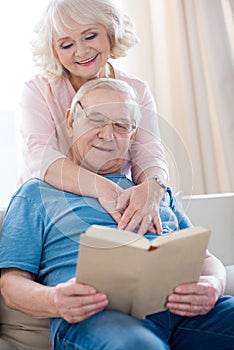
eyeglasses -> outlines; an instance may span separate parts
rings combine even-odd
[[[85,116],[87,119],[88,123],[96,128],[102,128],[107,125],[111,124],[115,132],[121,134],[128,134],[135,130],[136,128],[136,124],[132,124],[126,121],[122,120],[116,120],[114,121],[99,112],[94,112],[94,111],[89,113],[85,110],[80,101],[77,101],[77,103],[81,108],[84,112]]]

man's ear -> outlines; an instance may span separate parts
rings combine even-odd
[[[139,129],[137,128],[134,133],[132,133],[130,140],[132,141],[136,140],[135,139],[138,134]]]
[[[74,115],[71,111],[70,109],[67,109],[65,117],[66,121],[66,125],[68,134],[71,138],[73,135],[73,127],[74,119]]]

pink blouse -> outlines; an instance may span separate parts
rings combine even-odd
[[[65,114],[76,92],[67,78],[63,78],[53,81],[49,81],[44,77],[37,75],[34,79],[26,83],[24,87],[20,104],[21,125],[20,130],[22,150],[22,158],[20,183],[32,177],[43,179],[47,169],[55,160],[69,156],[68,150],[70,146],[65,123]],[[152,166],[156,166],[162,168],[167,174],[168,170],[163,148],[160,139],[155,103],[148,87],[145,82],[114,68],[115,75],[116,79],[120,79],[129,83],[135,91],[142,113],[139,132],[133,144],[129,153],[129,159],[126,163],[122,171],[127,175],[131,169],[133,180],[136,180],[142,171]]]

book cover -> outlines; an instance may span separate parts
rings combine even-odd
[[[184,283],[194,282],[198,281],[201,271],[204,258],[210,235],[210,230],[200,227],[194,227],[159,236],[150,241],[145,237],[128,231],[93,225],[80,237],[80,248],[76,274],[77,282],[87,284],[95,287],[97,291],[105,293],[109,299],[109,303],[107,309],[117,310],[139,318],[143,318],[149,314],[165,310],[165,304],[167,297],[177,285]]]

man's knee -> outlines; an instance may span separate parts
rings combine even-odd
[[[163,350],[168,349],[164,342],[147,327],[142,321],[121,313],[113,311],[105,311],[87,321],[87,328],[82,330],[89,333],[89,338],[91,338],[93,343],[93,349],[98,350],[98,349],[113,350],[146,350],[156,350],[154,349]],[[90,333],[90,332],[92,333],[92,338]]]
[[[163,341],[149,330],[150,329],[144,328],[145,327],[139,328],[138,327],[134,330],[135,329],[130,329],[124,337],[119,336],[115,338],[115,343],[113,342],[109,344],[109,349],[108,347],[105,349],[122,350],[127,350],[125,349],[132,350],[146,350],[144,349],[151,350],[164,350],[169,349],[165,342]]]

